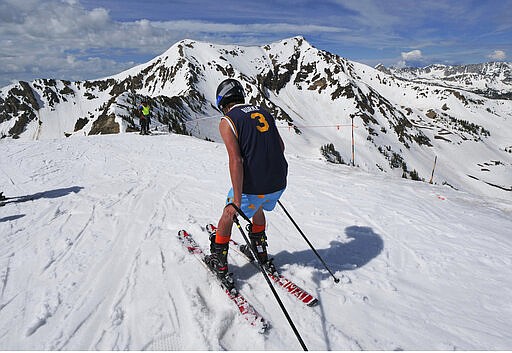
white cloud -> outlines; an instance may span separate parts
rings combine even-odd
[[[495,50],[490,54],[488,55],[488,59],[489,58],[493,60],[503,60],[507,58],[506,53],[502,50]]]
[[[87,10],[80,5],[79,1],[73,0],[62,1],[58,0],[23,0],[1,0],[0,5],[0,45],[3,53],[0,57],[0,87],[13,80],[31,80],[35,78],[82,79],[92,79],[117,73],[133,65],[133,58],[125,57],[121,49],[128,49],[142,56],[150,56],[162,52],[176,42],[176,37],[170,36],[168,30],[157,28],[143,21],[130,22],[124,23],[115,21],[111,18],[108,10],[101,8]]]
[[[418,61],[422,59],[423,58],[421,50],[413,50],[409,52],[403,52],[402,51],[401,56],[404,61]]]
[[[135,56],[142,60],[148,60],[164,51],[183,38],[199,39],[221,37],[222,41],[243,44],[261,44],[276,40],[276,34],[290,35],[314,33],[341,33],[346,31],[340,27],[321,25],[276,23],[271,26],[267,24],[248,24],[220,23],[192,20],[165,21],[157,22],[144,19],[134,21],[120,22],[113,19],[107,9],[100,7],[89,10],[84,8],[78,0],[0,0],[0,46],[5,54],[0,56],[0,87],[12,80],[30,80],[36,77],[70,79],[75,76],[81,79],[88,79],[115,74],[127,68]],[[127,51],[132,55],[128,59]]]
[[[272,23],[271,27],[267,23],[259,24],[244,24],[222,23],[217,23],[201,21],[179,20],[177,21],[153,22],[151,26],[174,31],[189,31],[192,27],[196,33],[204,32],[213,33],[238,33],[238,34],[250,32],[259,33],[274,33],[279,32],[302,33],[327,33],[348,32],[348,30],[338,27],[314,25],[300,25],[284,23]]]

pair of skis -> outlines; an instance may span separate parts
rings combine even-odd
[[[286,291],[286,293],[295,297],[295,298],[308,306],[314,306],[318,303],[318,299],[300,287],[291,280],[287,278],[281,274],[277,273],[272,273],[267,271],[268,276],[273,282]],[[241,245],[232,239],[230,239],[230,245],[232,245],[231,249],[251,263],[257,268],[257,264],[253,258],[249,258],[245,253],[240,250]],[[207,230],[209,228],[207,225]]]
[[[178,232],[178,238],[191,255],[200,261],[218,281],[230,300],[237,306],[243,318],[252,326],[256,327],[260,333],[265,333],[270,327],[270,323],[261,315],[257,311],[239,291],[235,288],[230,289],[221,281],[217,277],[206,264],[204,261],[205,253],[201,247],[185,229]],[[295,299],[308,306],[313,306],[318,303],[318,299],[284,276],[280,274],[267,273],[272,282],[282,288],[284,292],[290,295]],[[254,261],[246,256],[238,247],[241,245],[231,239],[230,244],[232,249],[237,253],[242,256],[248,261],[256,265]],[[213,228],[206,226],[209,231]]]

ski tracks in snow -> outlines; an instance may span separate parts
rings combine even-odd
[[[173,180],[169,184],[170,174],[160,171],[161,165],[146,165],[147,171],[141,176],[136,162],[122,153],[102,159],[100,151],[92,147],[80,161],[85,190],[70,198],[39,199],[21,204],[10,203],[4,209],[23,208],[31,213],[31,237],[17,229],[3,237],[2,256],[1,290],[0,311],[9,310],[9,304],[22,293],[26,301],[23,312],[15,314],[7,313],[12,318],[22,315],[24,319],[15,322],[26,322],[22,331],[29,340],[21,339],[6,346],[14,349],[43,347],[29,343],[45,341],[45,349],[138,349],[149,345],[146,337],[136,337],[141,319],[151,310],[160,315],[155,308],[145,308],[150,302],[157,306],[173,297],[168,292],[179,290],[167,282],[171,275],[164,258],[171,255],[164,230],[168,215],[173,213],[173,191],[183,180]],[[32,177],[45,186],[63,169],[72,168],[74,163],[60,158],[58,151],[54,160],[45,162]],[[29,276],[17,277],[11,284],[12,268],[19,268],[21,259],[36,259],[30,265],[34,270]],[[101,175],[104,163],[124,164],[119,175]],[[155,287],[155,273],[160,275],[158,287],[167,288],[155,298],[149,297],[146,288]],[[168,313],[169,331],[180,332],[176,318],[179,313]],[[104,197],[111,194],[111,189],[117,190],[117,197]],[[147,322],[161,322],[150,315]],[[104,316],[110,316],[109,325],[105,326]],[[3,325],[0,334],[4,336],[8,327]],[[16,287],[24,288],[24,292],[12,292]],[[155,336],[164,328],[155,326]],[[162,189],[154,188],[154,183],[161,183]],[[172,308],[180,308],[180,304],[170,303]],[[111,291],[117,292],[114,298],[108,297]],[[123,185],[112,189],[112,183]],[[151,266],[156,258],[156,269]],[[152,256],[155,250],[160,256]],[[28,281],[29,285],[17,285]],[[40,244],[34,247],[29,244]]]
[[[224,147],[183,136],[130,136],[87,137],[80,141],[37,142],[37,148],[26,142],[10,145],[8,166],[3,172],[10,183],[6,196],[33,196],[17,202],[12,200],[0,209],[0,342],[4,350],[142,350],[300,349],[298,344],[260,273],[251,265],[230,252],[232,269],[244,294],[273,325],[268,335],[261,335],[244,323],[220,289],[201,267],[185,254],[175,235],[182,227],[190,231],[204,247],[208,237],[201,238],[201,226],[218,219],[229,183]],[[281,297],[310,350],[470,349],[506,347],[505,327],[510,325],[510,310],[503,306],[504,299],[512,296],[509,277],[511,240],[498,227],[510,224],[499,210],[475,204],[476,199],[446,188],[400,180],[387,179],[348,168],[291,157],[289,185],[282,200],[322,256],[343,283],[335,284],[278,206],[268,219],[269,250],[277,266],[304,288],[316,293],[321,303],[316,308],[302,307],[286,295]],[[234,238],[241,240],[234,227]],[[492,289],[500,288],[499,297]]]
[[[484,322],[486,327],[502,327],[507,325],[507,318],[493,302],[494,293],[487,290],[489,282],[500,281],[507,284],[505,277],[511,262],[510,258],[495,256],[495,244],[506,240],[501,237],[493,239],[487,235],[492,224],[481,224],[481,218],[467,218],[474,210],[474,205],[451,201],[465,196],[459,193],[443,188],[443,197],[438,197],[441,187],[411,182],[400,182],[401,195],[380,189],[382,182],[371,183],[372,176],[367,176],[366,183],[360,184],[330,186],[331,192],[318,195],[322,202],[322,208],[314,211],[311,219],[322,217],[322,223],[317,226],[329,231],[332,225],[324,220],[334,219],[345,226],[345,234],[336,238],[343,244],[336,246],[339,257],[337,263],[356,264],[352,269],[348,266],[342,270],[351,282],[342,286],[344,300],[341,310],[348,317],[360,317],[363,322],[375,323],[385,340],[375,341],[369,339],[359,340],[360,349],[404,349],[408,347],[446,349],[474,346],[492,332],[483,332],[477,328]],[[372,327],[359,327],[355,325],[344,325],[343,332],[351,337],[373,337]],[[481,263],[473,280],[461,283],[459,276],[470,268],[475,269],[475,261]],[[381,204],[366,201],[358,196],[371,192],[387,203]],[[485,306],[487,315],[474,315],[473,306]],[[335,295],[333,290],[323,288],[321,297]],[[502,211],[489,209],[489,220]],[[435,341],[436,336],[451,337],[443,342]],[[461,246],[467,237],[473,247]],[[364,244],[354,246],[358,239],[364,240]],[[500,229],[492,230],[489,234],[500,234]],[[370,257],[368,251],[372,248],[377,250]],[[504,286],[504,292],[511,293],[511,288]],[[332,234],[341,233],[332,226]],[[392,329],[388,329],[388,322],[393,322]],[[509,239],[503,246],[511,246]],[[428,343],[424,337],[433,337]],[[472,337],[465,341],[459,337]],[[423,342],[424,346],[418,346],[418,342]],[[326,253],[326,259],[333,259]],[[502,271],[494,272],[500,266]],[[328,320],[331,313],[325,313]],[[389,190],[399,189],[391,186]],[[401,302],[409,304],[402,307]],[[437,331],[438,335],[430,334]]]

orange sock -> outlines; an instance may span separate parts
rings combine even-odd
[[[265,231],[265,224],[261,225],[260,225],[253,223],[252,226],[252,233],[259,233]]]
[[[225,244],[229,243],[231,235],[230,234],[226,236],[222,235],[221,236],[217,230],[215,241],[216,244]]]

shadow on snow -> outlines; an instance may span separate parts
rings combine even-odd
[[[2,202],[1,205],[2,206],[9,203],[20,203],[24,202],[37,200],[43,198],[47,198],[51,199],[65,196],[71,193],[76,193],[80,192],[84,187],[74,186],[73,187],[51,190],[37,193],[30,195],[11,197],[5,198],[6,201]]]
[[[315,249],[325,262],[332,272],[352,270],[362,267],[378,256],[382,252],[384,245],[383,239],[379,234],[375,233],[371,227],[357,226],[350,226],[345,228],[345,236],[346,240],[342,241],[337,240],[331,241],[328,248],[324,249]],[[269,236],[269,256],[274,258],[274,263],[279,271],[284,264],[309,266],[314,268],[322,273],[321,277],[330,277],[323,264],[309,247],[305,250],[291,253],[287,251],[272,254],[272,236]],[[252,265],[246,264],[239,269],[243,271],[237,271],[237,278],[243,280],[253,276],[257,271]],[[298,241],[302,241],[300,234],[297,233]],[[252,270],[245,270],[245,266],[249,266]],[[235,265],[230,265],[231,268],[238,267]],[[314,238],[312,242],[314,247]]]
[[[12,221],[21,218],[25,216],[25,214],[21,214],[17,215],[14,215],[1,218],[0,219],[0,223],[5,222]]]

